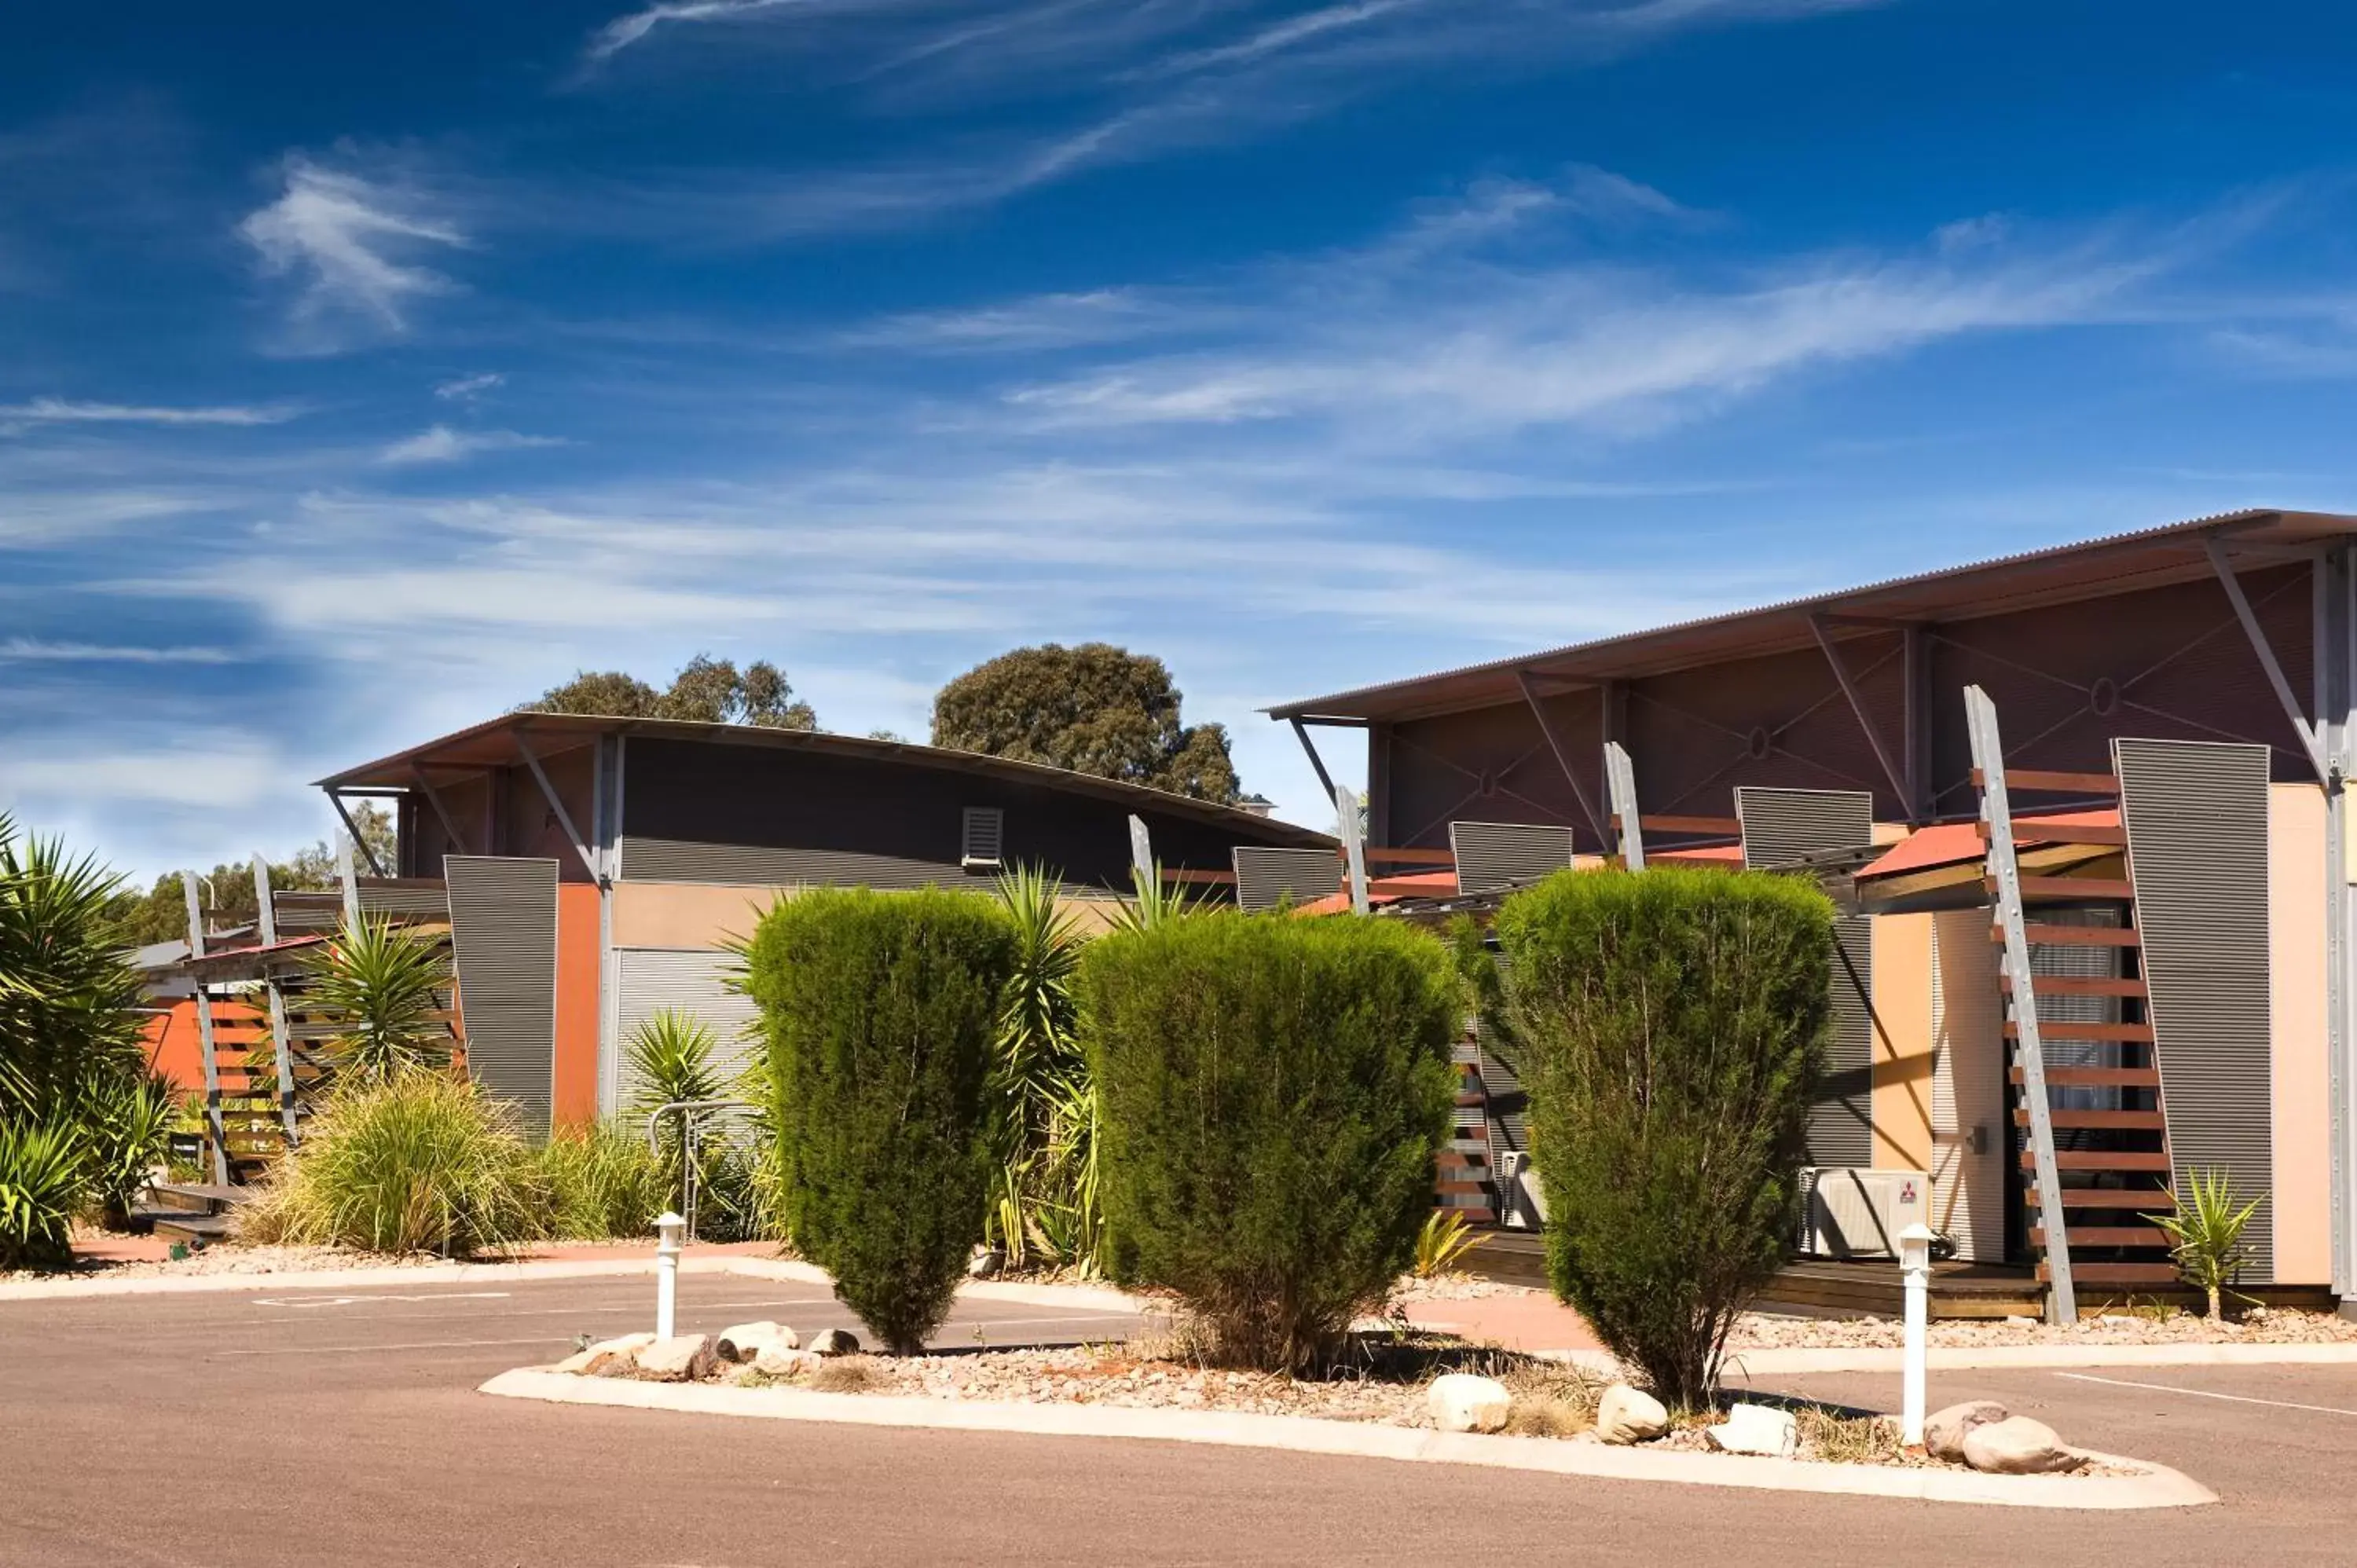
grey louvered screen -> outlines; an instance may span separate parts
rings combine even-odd
[[[2273,1183],[2268,849],[2269,748],[2259,746],[2115,739],[2113,746],[2122,800],[2169,1147],[2180,1194],[2191,1170],[2223,1169],[2240,1198],[2266,1198]],[[2256,1280],[2273,1278],[2271,1203],[2264,1201],[2246,1232]]]
[[[1871,1164],[1872,965],[1870,920],[1863,917],[1837,917],[1834,923],[1837,948],[1832,978],[1832,1028],[1818,1090],[1810,1111],[1807,1142],[1812,1165],[1861,1166]],[[1872,796],[1863,791],[1741,788],[1735,791],[1747,868],[1791,865],[1812,854],[1859,847],[1872,843]]]
[[[1000,808],[969,807],[962,811],[962,867],[996,868],[1001,865],[1003,856],[1004,812]]]
[[[957,887],[971,876],[959,865],[862,853],[701,843],[631,835],[625,839],[623,860],[628,880],[775,886],[814,885],[863,886],[882,889],[910,889],[935,884]]]
[[[1448,824],[1460,894],[1493,892],[1533,882],[1573,865],[1574,832],[1568,827],[1460,822]]]
[[[514,1102],[527,1133],[544,1138],[550,1128],[553,1092],[557,864],[554,859],[449,856],[445,861],[458,994],[469,1073],[489,1090]]]
[[[1752,869],[1792,865],[1808,855],[1860,847],[1872,843],[1872,796],[1869,792],[1787,789],[1738,788],[1735,792],[1737,814],[1741,826],[1745,865]]]
[[[447,915],[447,893],[442,884],[418,879],[361,879],[356,885],[362,915],[442,918]],[[340,890],[323,891],[273,889],[274,919],[283,930],[332,929],[341,924],[344,912]]]
[[[1295,904],[1305,904],[1340,892],[1343,886],[1341,859],[1333,850],[1276,848],[1237,845],[1232,849],[1232,862],[1237,880],[1237,906],[1247,911],[1273,908],[1289,897]]]
[[[637,1101],[644,1081],[631,1069],[630,1042],[639,1026],[666,1007],[691,1015],[709,1026],[717,1039],[712,1063],[730,1087],[760,1049],[754,1036],[759,1014],[750,999],[730,989],[726,982],[737,961],[730,953],[705,950],[621,949],[616,951],[618,1031],[621,1045],[618,1059],[616,1105],[626,1110]]]

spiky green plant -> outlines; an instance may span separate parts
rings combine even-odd
[[[0,812],[0,1118],[20,1122],[79,1122],[79,1100],[90,1084],[110,1078],[135,1078],[144,1069],[141,1044],[143,994],[139,977],[125,963],[113,902],[121,883],[90,856],[73,857],[59,838],[20,837],[11,818]]]
[[[1426,1218],[1417,1234],[1414,1272],[1419,1279],[1433,1279],[1452,1272],[1478,1238],[1459,1210],[1435,1208]]]
[[[2147,1217],[2172,1239],[2171,1254],[2187,1283],[2205,1293],[2208,1319],[2214,1323],[2222,1319],[2222,1296],[2229,1292],[2247,1259],[2244,1232],[2266,1199],[2264,1194],[2237,1207],[2232,1193],[2229,1174],[2223,1169],[2190,1170],[2177,1211]]]
[[[1086,938],[1064,904],[1061,880],[1036,867],[1016,866],[998,877],[997,891],[1017,931],[1016,962],[1000,998],[990,1084],[994,1144],[1000,1168],[985,1238],[1018,1265],[1035,1250],[1084,1268],[1090,1264],[1095,1228],[1094,1201],[1085,1136],[1071,1136],[1073,1109],[1089,1095],[1087,1065],[1076,1041],[1073,979]]]
[[[131,1204],[147,1182],[151,1171],[165,1161],[169,1136],[179,1116],[177,1090],[168,1079],[151,1073],[134,1078],[112,1073],[93,1082],[85,1092],[85,1142],[89,1158],[91,1200],[109,1226],[127,1226]]]
[[[1116,907],[1112,918],[1114,929],[1125,931],[1141,931],[1154,929],[1166,922],[1185,917],[1200,908],[1200,901],[1187,892],[1183,886],[1167,880],[1160,862],[1153,862],[1150,875],[1134,865],[1131,872],[1132,899]]]
[[[338,1069],[378,1081],[386,1081],[405,1068],[447,1068],[452,1058],[451,1037],[438,1017],[439,992],[448,982],[448,965],[437,940],[384,918],[363,916],[357,925],[348,923],[309,962],[306,1000],[336,1028],[330,1043]]]
[[[88,1190],[88,1158],[79,1129],[65,1122],[35,1124],[0,1121],[0,1270],[65,1267],[71,1261],[70,1232],[72,1220]]]
[[[489,1097],[473,1082],[449,1073],[412,1067],[381,1079],[353,1078],[339,1087],[296,1151],[279,1165],[260,1195],[240,1211],[240,1238],[250,1241],[339,1245],[390,1253],[435,1251],[457,1257],[538,1239],[546,1234],[553,1201],[546,1176],[517,1130],[511,1106]]]
[[[625,1047],[630,1072],[635,1081],[630,1106],[641,1118],[666,1104],[726,1098],[729,1084],[713,1059],[718,1043],[714,1029],[692,1013],[664,1007],[634,1027]],[[666,1139],[676,1137],[676,1122],[665,1129]]]

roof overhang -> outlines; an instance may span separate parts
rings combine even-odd
[[[1523,677],[1558,692],[1816,647],[1818,625],[1878,628],[1952,622],[2107,596],[2208,577],[2213,573],[2207,542],[2218,538],[2241,564],[2255,566],[2309,557],[2357,533],[2357,515],[2253,509],[1984,562],[1402,681],[1306,699],[1265,710],[1273,719],[1354,725],[1405,720],[1523,701]]]
[[[856,758],[978,776],[1015,785],[1054,789],[1216,825],[1250,843],[1326,848],[1335,845],[1333,836],[1269,817],[1144,786],[1035,763],[938,747],[823,733],[731,725],[607,716],[523,712],[508,714],[318,779],[316,786],[333,793],[414,790],[422,781],[435,785],[523,763],[527,752],[544,760],[614,736],[731,745]]]

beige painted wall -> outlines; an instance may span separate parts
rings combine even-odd
[[[1963,1260],[1996,1262],[2004,1259],[2007,1128],[2005,1123],[2003,1012],[1998,950],[1988,940],[1990,912],[1981,908],[1932,915],[1932,1030],[1936,1057],[1932,1090],[1934,1147],[1932,1227],[1953,1240]]]
[[[2275,1280],[2280,1283],[2330,1283],[2330,1275],[2329,1107],[2326,949],[2326,811],[2322,793],[2311,784],[2276,784],[2270,787],[2269,865],[2272,1155]]]
[[[1876,916],[1870,922],[1872,951],[1871,984],[1874,1017],[1871,1064],[1871,1164],[1878,1168],[1931,1171],[1933,1167],[1932,1079],[1935,1066],[1932,987],[1932,916],[1925,914]]]
[[[791,897],[796,889],[751,885],[729,885],[619,882],[613,886],[612,946],[622,949],[712,950],[750,934],[761,913],[780,897]],[[1107,928],[1119,906],[1114,900],[1067,899],[1063,905],[1085,933],[1094,934]]]

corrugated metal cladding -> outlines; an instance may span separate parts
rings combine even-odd
[[[881,889],[911,889],[934,885],[954,888],[969,885],[988,888],[989,877],[968,872],[957,864],[853,852],[694,842],[630,835],[624,840],[622,857],[631,881],[711,883],[779,886],[808,885],[863,886]]]
[[[1808,1150],[1812,1165],[1864,1166],[1871,1164],[1872,958],[1870,920],[1862,917],[1838,917],[1834,923],[1837,951],[1832,979],[1833,1026],[1818,1094],[1809,1114]],[[1859,847],[1872,843],[1872,795],[1864,791],[1739,788],[1735,792],[1747,868],[1788,865],[1810,854]]]
[[[2170,1152],[2181,1194],[2190,1171],[2224,1169],[2241,1198],[2266,1198],[2272,1179],[2271,1039],[2268,907],[2268,750],[2257,746],[2118,739],[2113,745],[2118,775]],[[2255,1279],[2273,1278],[2271,1203],[2264,1201],[2247,1230]]]
[[[1449,822],[1450,844],[1455,856],[1459,891],[1468,894],[1494,891],[1537,880],[1571,865],[1574,854],[1574,832],[1567,827],[1466,822]]]
[[[1341,889],[1343,873],[1340,857],[1331,850],[1239,846],[1232,850],[1232,864],[1237,881],[1237,904],[1246,911],[1273,908],[1288,898],[1298,905],[1333,895]]]
[[[759,1014],[750,999],[731,990],[726,982],[737,961],[731,954],[704,950],[620,949],[616,951],[618,983],[617,1011],[621,1047],[614,1103],[626,1109],[638,1099],[644,1081],[631,1069],[629,1042],[639,1026],[667,1007],[694,1015],[711,1028],[716,1038],[714,1065],[731,1082],[754,1060],[759,1047],[754,1034]]]
[[[515,1103],[523,1127],[533,1136],[544,1138],[551,1125],[554,1070],[557,864],[554,859],[449,856],[444,861],[468,1070],[487,1090]]]

